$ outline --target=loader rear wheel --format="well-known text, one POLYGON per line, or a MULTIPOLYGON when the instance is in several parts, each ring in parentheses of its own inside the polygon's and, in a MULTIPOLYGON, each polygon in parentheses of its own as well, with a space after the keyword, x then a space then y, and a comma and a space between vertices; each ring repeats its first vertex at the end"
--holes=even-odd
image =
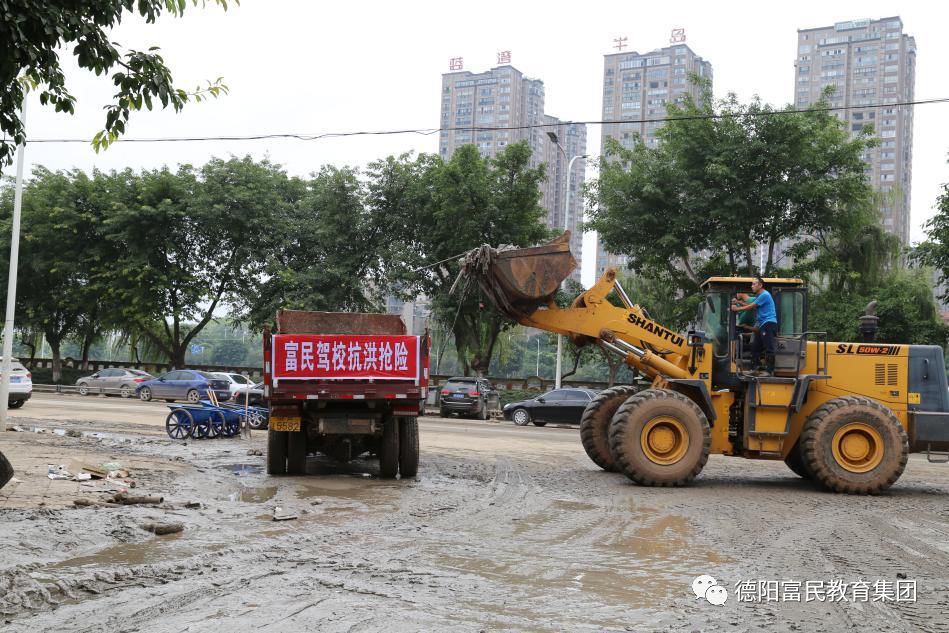
POLYGON ((784 461, 791 471, 803 478, 809 480, 813 480, 814 476, 807 468, 806 462, 803 459, 801 442, 798 442, 791 451, 788 456, 784 461))
POLYGON ((267 473, 273 475, 287 474, 287 462, 288 432, 269 430, 268 435, 267 458, 267 473))
POLYGON ((652 486, 680 486, 688 484, 697 476, 707 462, 710 448, 710 429, 706 416, 694 402, 681 393, 663 389, 647 389, 629 397, 614 415, 610 427, 610 447, 618 470, 637 484, 652 486))
POLYGON ((888 488, 900 477, 907 463, 909 449, 907 434, 892 411, 879 403, 864 397, 849 396, 831 400, 820 407, 809 417, 801 436, 802 454, 806 466, 814 475, 814 479, 832 491, 855 494, 873 494, 888 488))
POLYGON ((398 472, 399 462, 399 434, 398 421, 389 415, 384 421, 383 430, 379 452, 380 470, 380 475, 385 478, 394 478, 398 472))
POLYGON ((580 434, 583 447, 586 453, 595 464, 604 470, 610 472, 617 471, 615 461, 610 451, 609 438, 609 430, 612 419, 618 408, 632 395, 637 392, 638 388, 628 385, 621 385, 604 390, 594 397, 586 407, 582 415, 580 425, 580 434))
POLYGON ((417 419, 413 417, 411 418, 403 418, 399 425, 399 468, 401 479, 409 478, 413 477, 417 474, 419 462, 419 446, 418 423, 417 419))

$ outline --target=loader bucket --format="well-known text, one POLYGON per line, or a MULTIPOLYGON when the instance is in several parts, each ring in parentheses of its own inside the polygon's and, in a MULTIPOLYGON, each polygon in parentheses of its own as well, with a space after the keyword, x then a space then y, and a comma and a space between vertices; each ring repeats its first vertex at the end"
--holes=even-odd
POLYGON ((502 311, 514 318, 528 316, 540 306, 549 302, 561 284, 577 266, 576 262, 569 249, 570 232, 566 231, 563 235, 544 245, 525 248, 503 247, 496 249, 485 246, 470 252, 464 257, 463 274, 477 279, 482 289, 502 311))

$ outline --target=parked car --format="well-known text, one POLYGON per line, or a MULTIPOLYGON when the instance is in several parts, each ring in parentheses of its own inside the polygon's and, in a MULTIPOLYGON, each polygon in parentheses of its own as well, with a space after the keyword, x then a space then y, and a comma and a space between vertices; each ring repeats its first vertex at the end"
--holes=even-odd
POLYGON ((14 409, 22 407, 31 396, 32 392, 32 374, 22 365, 18 359, 14 358, 11 361, 11 372, 8 399, 8 407, 14 409))
POLYGON ((89 376, 79 378, 76 383, 80 395, 86 395, 90 393, 104 393, 108 395, 120 395, 125 398, 131 397, 138 385, 154 378, 153 376, 144 371, 126 368, 109 368, 100 370, 89 376))
POLYGON ((195 370, 173 370, 159 377, 142 383, 137 386, 135 392, 141 400, 164 399, 169 402, 173 402, 177 400, 186 400, 193 403, 208 398, 208 389, 212 390, 219 402, 231 399, 230 383, 207 372, 195 370))
POLYGON ((497 406, 499 395, 487 379, 472 377, 452 377, 447 380, 440 390, 440 417, 447 417, 454 412, 460 415, 473 415, 483 420, 488 419, 489 411, 497 406))
POLYGON ((247 401, 250 406, 264 406, 265 404, 263 393, 263 382, 252 385, 246 386, 237 389, 233 394, 234 402, 238 404, 245 404, 245 396, 249 395, 247 401))
POLYGON ((524 426, 531 422, 536 426, 544 426, 549 422, 579 424, 584 410, 588 403, 595 397, 597 392, 592 390, 567 388, 553 390, 536 398, 509 403, 503 409, 504 419, 511 420, 517 425, 524 426))
POLYGON ((253 383, 248 377, 241 374, 221 372, 213 372, 214 376, 228 381, 232 397, 233 398, 236 391, 243 388, 251 386, 253 383))

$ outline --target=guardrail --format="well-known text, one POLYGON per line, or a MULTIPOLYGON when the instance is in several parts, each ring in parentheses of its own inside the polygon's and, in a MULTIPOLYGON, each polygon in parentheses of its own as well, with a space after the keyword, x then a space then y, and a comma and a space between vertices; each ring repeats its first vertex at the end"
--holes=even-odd
MULTIPOLYGON (((124 391, 120 388, 108 387, 85 387, 85 392, 81 391, 79 386, 73 385, 47 384, 41 384, 33 383, 33 391, 43 393, 54 393, 84 395, 107 395, 122 396, 124 391)), ((128 391, 128 397, 135 398, 134 389, 128 391)))

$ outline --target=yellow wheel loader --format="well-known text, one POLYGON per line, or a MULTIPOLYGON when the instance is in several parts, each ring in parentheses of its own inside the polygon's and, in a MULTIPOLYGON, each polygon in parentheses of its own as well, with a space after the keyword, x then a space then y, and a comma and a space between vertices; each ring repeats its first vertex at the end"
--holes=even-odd
POLYGON ((611 269, 564 309, 553 301, 556 290, 577 265, 569 250, 569 232, 547 245, 522 249, 481 247, 470 252, 462 259, 462 275, 477 279, 482 290, 501 310, 524 325, 568 336, 577 345, 595 344, 623 357, 627 365, 652 381, 646 390, 624 385, 602 391, 588 406, 581 420, 581 439, 586 453, 601 469, 618 471, 642 486, 681 486, 689 483, 701 472, 710 454, 785 461, 793 472, 840 493, 876 493, 889 487, 902 475, 910 451, 925 451, 931 461, 947 461, 949 445, 949 395, 942 348, 935 346, 875 343, 827 342, 825 334, 807 330, 807 288, 801 279, 764 278, 774 299, 778 320, 774 373, 766 376, 749 370, 750 351, 729 308, 737 293, 749 292, 752 277, 712 277, 702 285, 704 297, 694 330, 678 333, 651 319, 646 309, 630 300, 611 269), (606 299, 615 291, 624 306, 616 307, 606 299))

